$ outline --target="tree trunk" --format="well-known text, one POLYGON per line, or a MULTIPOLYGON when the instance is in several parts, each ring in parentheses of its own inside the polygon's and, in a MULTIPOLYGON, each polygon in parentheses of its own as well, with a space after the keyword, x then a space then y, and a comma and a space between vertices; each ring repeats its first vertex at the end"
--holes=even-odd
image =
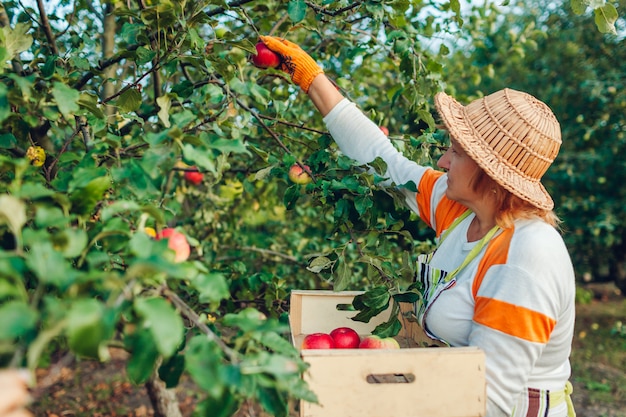
POLYGON ((160 380, 156 371, 145 384, 147 392, 154 410, 154 417, 182 417, 178 401, 173 390, 167 389, 164 382, 160 380))

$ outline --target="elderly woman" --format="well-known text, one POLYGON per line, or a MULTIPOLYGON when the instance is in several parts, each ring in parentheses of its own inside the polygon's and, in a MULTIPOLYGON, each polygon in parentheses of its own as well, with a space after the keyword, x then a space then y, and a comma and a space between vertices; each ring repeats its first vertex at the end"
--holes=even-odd
POLYGON ((375 123, 339 92, 312 58, 298 46, 284 39, 262 36, 261 40, 282 58, 280 66, 309 97, 321 113, 330 132, 342 152, 361 163, 368 163, 380 156, 388 165, 387 175, 396 185, 412 181, 418 185, 416 194, 404 188, 407 206, 437 233, 438 245, 434 253, 419 257, 419 278, 425 286, 425 302, 417 308, 418 318, 426 333, 453 346, 477 346, 486 353, 487 397, 487 416, 575 416, 569 395, 571 391, 569 359, 575 315, 575 278, 570 257, 556 226, 558 220, 552 210, 555 203, 539 181, 557 155, 561 142, 560 125, 549 107, 529 94, 509 89, 498 91, 464 106, 443 92, 435 96, 436 109, 450 136, 450 146, 438 162, 439 171, 420 165, 402 156, 375 123))

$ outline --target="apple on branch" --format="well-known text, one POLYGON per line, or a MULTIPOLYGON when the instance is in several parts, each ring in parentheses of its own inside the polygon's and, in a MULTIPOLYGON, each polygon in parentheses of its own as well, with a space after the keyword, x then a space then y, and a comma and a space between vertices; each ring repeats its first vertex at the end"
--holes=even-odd
POLYGON ((312 179, 308 172, 304 168, 310 171, 309 165, 303 165, 303 167, 299 165, 300 164, 294 163, 290 168, 288 174, 289 179, 294 183, 298 184, 302 184, 302 185, 310 183, 312 179))
POLYGON ((175 252, 174 262, 182 262, 188 259, 190 255, 190 246, 187 240, 185 235, 179 232, 173 228, 165 228, 156 234, 156 239, 159 240, 163 239, 167 239, 168 243, 168 247, 175 252))
POLYGON ((192 170, 188 171, 185 171, 184 177, 186 181, 187 181, 195 185, 199 185, 202 181, 203 179, 203 175, 196 167, 192 167, 192 170))
POLYGON ((252 56, 252 61, 255 66, 259 68, 277 68, 280 63, 280 56, 271 50, 262 42, 258 42, 255 46, 257 54, 252 56))

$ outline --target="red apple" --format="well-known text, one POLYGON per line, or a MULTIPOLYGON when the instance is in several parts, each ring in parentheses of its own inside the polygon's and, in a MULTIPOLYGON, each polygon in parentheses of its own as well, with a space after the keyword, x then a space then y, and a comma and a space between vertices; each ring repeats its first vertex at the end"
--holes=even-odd
POLYGON ((368 335, 363 338, 359 344, 359 348, 364 349, 399 349, 400 347, 398 343, 394 338, 390 337, 382 338, 376 335, 368 335))
POLYGON ((339 349, 346 348, 358 348, 360 341, 360 337, 357 332, 353 329, 348 327, 339 327, 331 331, 330 335, 333 339, 335 343, 335 347, 339 349))
MULTIPOLYGON (((297 164, 293 164, 290 168, 288 174, 289 179, 293 182, 297 184, 306 184, 311 183, 312 179, 308 173, 301 166, 297 164)), ((310 171, 310 168, 306 165, 303 166, 310 171)))
POLYGON ((257 54, 252 56, 252 61, 255 66, 261 68, 275 68, 279 66, 280 62, 280 56, 271 50, 262 42, 258 42, 255 46, 257 54))
POLYGON ((198 168, 193 167, 194 171, 186 171, 184 175, 185 180, 195 185, 197 185, 201 183, 203 179, 203 174, 196 169, 198 168))
POLYGON ((335 349, 335 343, 330 334, 318 332, 306 335, 302 343, 301 349, 335 349))
POLYGON ((380 130, 387 136, 389 136, 389 129, 385 126, 380 126, 380 130))
POLYGON ((157 233, 156 238, 157 240, 166 239, 168 240, 168 247, 175 252, 174 262, 182 262, 187 260, 190 255, 190 247, 188 243, 185 235, 172 228, 166 228, 157 233))

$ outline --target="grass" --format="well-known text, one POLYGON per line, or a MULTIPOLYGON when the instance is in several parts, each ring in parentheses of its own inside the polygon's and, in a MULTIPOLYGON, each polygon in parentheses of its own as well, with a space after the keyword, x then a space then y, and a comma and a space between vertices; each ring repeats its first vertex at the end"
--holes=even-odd
POLYGON ((603 417, 607 416, 626 417, 626 300, 622 297, 605 297, 598 299, 593 299, 589 303, 577 305, 577 320, 572 354, 573 380, 575 387, 574 398, 577 410, 596 410, 583 413, 579 411, 579 415, 603 417))

